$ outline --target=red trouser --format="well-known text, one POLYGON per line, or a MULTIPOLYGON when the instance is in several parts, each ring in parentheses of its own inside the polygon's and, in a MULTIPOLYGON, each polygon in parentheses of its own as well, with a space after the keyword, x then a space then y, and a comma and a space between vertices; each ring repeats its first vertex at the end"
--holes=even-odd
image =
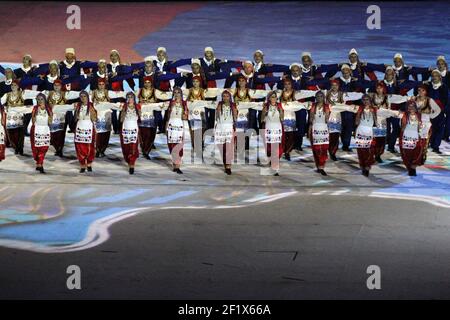
POLYGON ((375 155, 376 157, 380 157, 384 152, 385 150, 386 141, 386 137, 375 137, 375 155))
POLYGON ((81 143, 75 142, 75 146, 77 157, 81 165, 87 165, 91 164, 94 160, 95 156, 95 139, 90 143, 81 143))
POLYGON ((426 139, 420 139, 417 143, 415 148, 413 149, 406 149, 402 148, 402 144, 400 140, 400 150, 402 159, 405 166, 408 170, 412 168, 412 166, 419 166, 423 164, 423 159, 424 159, 423 155, 424 151, 424 141, 426 141, 426 139))
POLYGON ((5 158, 5 144, 0 144, 0 161, 4 160, 5 158))
POLYGON ((314 158, 315 163, 317 168, 321 167, 323 168, 328 158, 328 151, 329 145, 327 144, 324 144, 320 145, 312 145, 312 150, 314 158))
POLYGON ((180 165, 183 155, 183 143, 168 143, 169 152, 171 153, 172 161, 175 165, 180 165))

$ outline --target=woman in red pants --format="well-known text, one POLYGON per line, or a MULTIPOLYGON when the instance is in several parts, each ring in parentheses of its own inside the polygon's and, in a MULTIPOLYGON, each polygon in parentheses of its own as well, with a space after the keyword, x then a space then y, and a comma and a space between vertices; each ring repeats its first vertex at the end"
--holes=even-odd
POLYGON ((412 100, 408 101, 407 110, 404 114, 401 120, 400 149, 402 159, 404 164, 408 171, 408 176, 416 176, 416 168, 423 164, 424 143, 424 139, 420 139, 420 133, 422 125, 421 114, 418 112, 416 102, 412 100))
POLYGON ((317 172, 324 176, 327 175, 324 169, 327 158, 328 160, 329 136, 328 125, 327 125, 330 114, 330 106, 325 103, 325 96, 323 92, 319 91, 315 97, 315 103, 312 104, 309 115, 309 120, 310 124, 309 129, 309 138, 311 142, 312 150, 315 162, 317 168, 317 172))
POLYGON ((140 105, 136 103, 136 98, 134 92, 128 92, 126 95, 126 102, 122 106, 120 117, 121 130, 120 131, 120 139, 123 156, 129 167, 129 174, 134 174, 135 163, 139 155, 139 124, 141 120, 141 109, 140 105))
POLYGON ((92 172, 92 163, 95 157, 95 124, 97 121, 97 113, 93 105, 89 99, 89 94, 85 91, 80 91, 80 102, 75 105, 74 118, 75 123, 73 127, 75 134, 74 140, 77 157, 80 163, 80 173, 88 172, 92 172))
POLYGON ((5 159, 5 155, 6 131, 6 114, 3 106, 0 103, 0 162, 5 159))
POLYGON ((51 137, 50 128, 52 124, 53 115, 52 110, 48 103, 45 95, 41 93, 36 96, 37 105, 34 105, 31 118, 32 124, 30 132, 30 140, 33 157, 36 163, 36 170, 41 173, 45 173, 43 165, 45 156, 48 150, 50 145, 50 141, 51 137))
POLYGON ((368 177, 371 167, 375 161, 375 141, 373 133, 373 129, 377 123, 376 111, 372 104, 370 96, 366 94, 362 98, 362 105, 356 114, 355 123, 357 127, 355 134, 355 141, 357 149, 358 158, 360 167, 364 176, 368 177))

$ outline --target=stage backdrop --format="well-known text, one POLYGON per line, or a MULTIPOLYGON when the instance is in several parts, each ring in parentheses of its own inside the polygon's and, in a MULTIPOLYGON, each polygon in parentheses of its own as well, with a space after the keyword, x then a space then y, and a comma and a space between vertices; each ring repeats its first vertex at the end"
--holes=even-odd
POLYGON ((369 15, 366 11, 370 3, 349 2, 345 3, 311 2, 282 3, 233 2, 221 3, 77 3, 81 11, 81 30, 70 30, 66 27, 68 2, 1 2, 0 7, 2 14, 0 21, 0 61, 19 62, 24 53, 30 53, 36 62, 63 59, 64 47, 75 47, 79 59, 97 60, 101 58, 107 58, 111 49, 120 50, 123 62, 132 62, 140 60, 147 55, 154 54, 157 46, 166 46, 170 59, 201 56, 204 46, 211 46, 215 49, 217 56, 238 59, 249 59, 256 48, 265 51, 267 62, 282 63, 298 62, 301 51, 311 51, 316 63, 344 61, 350 48, 355 47, 363 60, 390 63, 395 52, 402 52, 406 63, 427 66, 434 64, 436 56, 450 53, 450 4, 446 2, 401 2, 375 3, 381 8, 381 29, 368 30, 366 23, 369 15))

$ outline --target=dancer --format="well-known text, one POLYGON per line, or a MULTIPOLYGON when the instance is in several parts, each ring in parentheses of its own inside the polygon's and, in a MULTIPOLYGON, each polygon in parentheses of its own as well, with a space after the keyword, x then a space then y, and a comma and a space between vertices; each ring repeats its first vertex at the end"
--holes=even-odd
POLYGON ((364 176, 368 177, 371 167, 375 163, 374 152, 375 141, 373 135, 373 128, 377 123, 376 111, 372 104, 370 96, 366 94, 362 98, 362 105, 359 109, 356 115, 356 124, 355 141, 357 149, 358 158, 360 167, 364 176))
POLYGON ((32 126, 30 132, 30 140, 33 157, 36 163, 36 170, 43 174, 45 173, 43 163, 44 165, 44 159, 50 145, 51 136, 50 129, 52 124, 52 120, 53 114, 51 108, 48 103, 46 97, 43 93, 39 93, 36 98, 37 104, 33 108, 31 120, 32 122, 32 126))
MULTIPOLYGON (((297 132, 296 121, 296 112, 288 110, 284 110, 284 115, 283 124, 285 141, 284 148, 284 153, 285 159, 289 161, 291 160, 290 153, 293 149, 295 144, 296 130, 297 132)), ((295 92, 292 86, 292 82, 290 78, 284 78, 283 81, 283 88, 281 92, 280 101, 281 103, 285 103, 295 101, 295 92)), ((306 119, 306 115, 304 118, 306 119)))
POLYGON ((376 92, 369 94, 372 100, 377 113, 377 125, 374 129, 374 134, 375 144, 374 149, 375 155, 375 159, 378 163, 382 163, 383 161, 381 157, 385 150, 386 141, 387 123, 387 118, 382 115, 382 111, 390 109, 390 104, 388 100, 386 85, 382 81, 378 81, 376 88, 376 92))
POLYGON ((278 99, 276 91, 272 91, 268 94, 266 103, 263 105, 261 121, 264 129, 264 142, 266 150, 266 154, 269 159, 272 171, 275 171, 274 176, 279 176, 280 160, 283 153, 284 143, 284 135, 283 124, 284 112, 281 103, 277 102, 278 99))
POLYGON ((97 117, 97 113, 92 103, 90 102, 89 95, 86 91, 80 91, 80 102, 75 105, 73 129, 71 130, 75 132, 74 140, 77 157, 80 163, 80 173, 88 172, 92 172, 92 166, 95 156, 95 134, 96 136, 95 124, 98 120, 97 117))
POLYGON ((167 135, 168 147, 171 155, 173 167, 173 172, 180 174, 184 173, 180 169, 183 154, 184 134, 184 123, 183 121, 188 119, 188 111, 186 102, 183 99, 183 92, 179 87, 175 87, 173 91, 173 95, 168 108, 165 114, 165 130, 167 135))
POLYGON ((314 158, 317 170, 317 172, 324 176, 328 174, 324 171, 326 160, 328 159, 329 139, 328 125, 327 125, 330 114, 330 106, 325 103, 325 94, 321 91, 317 91, 315 98, 316 102, 312 104, 309 115, 309 120, 310 124, 309 129, 309 137, 314 158))
POLYGON ((417 111, 420 115, 421 120, 420 135, 421 143, 423 147, 423 164, 425 163, 427 155, 427 151, 430 139, 433 129, 432 120, 439 116, 442 111, 438 104, 431 98, 427 96, 427 85, 420 85, 418 88, 418 95, 411 98, 416 102, 417 111))
POLYGON ((128 92, 126 95, 126 102, 122 106, 120 117, 121 130, 120 133, 120 139, 122 151, 124 158, 128 165, 130 175, 134 174, 135 168, 135 163, 139 155, 139 148, 138 150, 139 142, 139 125, 141 117, 141 109, 140 105, 136 103, 136 98, 134 92, 128 92))
MULTIPOLYGON (((154 143, 156 135, 157 126, 155 120, 155 114, 156 110, 146 112, 141 109, 141 121, 139 125, 139 139, 142 153, 145 159, 151 160, 150 156, 150 152, 154 143)), ((154 78, 150 76, 146 76, 143 80, 143 88, 140 89, 138 93, 139 104, 141 105, 151 103, 156 103, 155 90, 153 86, 153 80, 154 78)))
POLYGON ((231 165, 234 159, 234 151, 235 147, 234 144, 235 124, 237 117, 237 110, 235 105, 232 101, 230 92, 226 90, 222 92, 222 101, 218 103, 216 111, 216 116, 215 131, 214 135, 215 139, 215 143, 220 151, 226 175, 231 175, 231 165))
POLYGON ((408 176, 416 176, 416 168, 424 163, 423 158, 424 145, 420 139, 421 117, 417 110, 416 104, 414 100, 409 100, 407 106, 407 110, 401 119, 400 149, 402 159, 404 164, 408 171, 408 176))

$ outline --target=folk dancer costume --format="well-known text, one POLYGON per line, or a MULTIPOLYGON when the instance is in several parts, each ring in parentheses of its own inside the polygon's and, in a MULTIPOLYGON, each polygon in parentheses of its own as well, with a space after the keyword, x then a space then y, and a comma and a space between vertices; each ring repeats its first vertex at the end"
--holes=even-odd
POLYGON ((225 90, 222 94, 222 101, 218 103, 216 111, 215 133, 214 131, 215 143, 220 151, 226 175, 231 175, 231 165, 234 159, 235 141, 235 125, 237 117, 237 109, 235 104, 231 100, 231 93, 225 90), (223 99, 224 95, 229 95, 229 101, 224 103, 223 99))
MULTIPOLYGON (((442 76, 439 70, 436 69, 431 72, 432 79, 427 85, 428 96, 434 100, 438 104, 442 111, 445 111, 445 107, 447 106, 448 102, 448 92, 449 88, 447 86, 442 80, 442 76)), ((445 116, 444 112, 441 112, 439 115, 432 119, 433 130, 430 139, 430 146, 435 153, 441 154, 441 151, 439 149, 442 139, 444 135, 445 120, 445 116)))
POLYGON ((266 150, 266 155, 270 160, 271 167, 275 172, 275 176, 279 175, 278 171, 280 166, 279 160, 283 154, 284 144, 284 133, 283 126, 284 112, 281 103, 276 103, 274 104, 270 101, 271 97, 277 93, 272 91, 268 96, 267 102, 264 105, 262 111, 262 121, 264 132, 264 142, 266 150))
POLYGON ((50 145, 51 135, 50 128, 52 124, 52 120, 53 114, 51 108, 47 103, 46 98, 44 94, 40 94, 37 96, 38 104, 33 107, 32 116, 32 126, 30 132, 30 140, 33 157, 36 163, 36 170, 41 173, 45 173, 43 165, 45 156, 48 150, 50 145))
POLYGON ((183 154, 184 134, 184 120, 188 120, 188 112, 187 103, 183 100, 182 96, 183 94, 180 88, 176 87, 173 92, 173 96, 168 107, 167 111, 165 113, 165 125, 167 136, 167 140, 169 151, 171 155, 173 166, 173 171, 179 174, 183 174, 180 168, 183 154), (181 95, 180 100, 176 100, 176 94, 181 95))
POLYGON ((29 90, 24 90, 22 91, 19 87, 20 81, 14 80, 11 86, 12 90, 1 97, 0 103, 5 106, 6 118, 6 128, 7 138, 10 144, 14 149, 16 154, 24 155, 23 154, 25 131, 26 129, 24 123, 24 114, 19 112, 14 111, 15 108, 24 106, 24 100, 33 98, 36 96, 36 92, 29 90))
MULTIPOLYGON (((332 160, 337 161, 336 154, 339 147, 339 139, 341 132, 341 113, 333 110, 330 114, 328 121, 329 139, 329 147, 328 151, 332 160)), ((338 89, 338 91, 328 90, 326 96, 325 103, 332 106, 338 104, 342 104, 345 102, 343 97, 344 93, 338 89)), ((339 83, 337 80, 333 80, 332 83, 339 88, 339 83)))
MULTIPOLYGON (((191 143, 193 150, 198 150, 202 152, 204 144, 204 134, 206 130, 207 125, 206 120, 206 115, 208 108, 205 108, 203 112, 196 108, 193 109, 189 108, 189 129, 190 133, 191 143), (197 142, 201 144, 201 148, 197 146, 197 142), (200 139, 197 138, 200 137, 200 139)), ((188 89, 187 102, 200 101, 205 100, 205 90, 199 86, 188 89)), ((200 84, 202 79, 199 77, 193 77, 193 83, 200 84)))
POLYGON ((6 137, 6 114, 3 106, 0 103, 0 162, 5 159, 5 155, 6 137))
MULTIPOLYGON (((139 126, 139 138, 141 149, 143 155, 146 159, 150 160, 150 155, 149 155, 155 140, 157 129, 155 118, 155 114, 156 110, 148 112, 141 110, 141 120, 139 126)), ((144 84, 143 88, 139 89, 138 94, 139 105, 158 102, 155 96, 155 90, 153 86, 153 77, 148 76, 144 78, 144 84)))
MULTIPOLYGON (((249 109, 245 108, 241 109, 237 108, 238 110, 237 117, 235 125, 236 131, 236 139, 241 141, 242 137, 245 139, 245 150, 249 150, 250 146, 250 137, 246 133, 249 128, 249 109)), ((233 96, 233 100, 237 106, 241 103, 249 102, 253 101, 252 96, 251 98, 248 87, 242 88, 238 85, 235 90, 233 96)), ((236 144, 238 147, 241 145, 240 142, 236 144)), ((237 150, 239 155, 242 150, 237 150)))
POLYGON ((426 93, 427 86, 419 86, 419 95, 414 98, 417 108, 417 112, 420 113, 421 123, 420 135, 421 143, 423 147, 423 160, 422 164, 424 164, 426 160, 428 147, 431 135, 433 130, 432 121, 434 119, 442 112, 443 112, 437 103, 431 98, 426 96, 427 92, 426 93), (425 91, 421 94, 422 89, 425 91))
POLYGON ((81 166, 80 173, 84 173, 87 170, 92 172, 92 163, 95 158, 95 140, 96 134, 95 125, 98 120, 97 117, 97 112, 92 104, 89 100, 89 96, 86 91, 82 91, 79 96, 86 95, 87 103, 80 102, 75 105, 74 118, 74 124, 73 126, 75 134, 74 140, 76 153, 81 166))
POLYGON ((424 157, 423 156, 424 146, 420 137, 422 124, 421 121, 421 115, 417 111, 415 101, 408 101, 408 110, 404 114, 401 120, 400 150, 403 162, 408 171, 408 176, 416 176, 416 167, 422 165, 424 157))
MULTIPOLYGON (((111 131, 112 121, 112 113, 117 110, 113 109, 107 109, 105 110, 97 110, 97 111, 96 134, 95 142, 96 146, 96 157, 105 157, 105 152, 109 144, 111 131)), ((91 99, 94 105, 95 106, 102 103, 108 103, 115 99, 124 99, 124 91, 112 91, 106 89, 106 81, 103 77, 98 79, 97 89, 91 90, 91 99)))
MULTIPOLYGON (((284 147, 284 154, 286 159, 290 162, 290 152, 293 150, 295 142, 297 128, 296 125, 296 113, 289 110, 284 110, 284 117, 283 122, 285 142, 284 147)), ((280 101, 281 103, 285 103, 295 101, 295 92, 292 86, 291 79, 287 78, 283 80, 284 84, 284 88, 281 92, 280 101)))
MULTIPOLYGON (((355 142, 357 150, 358 158, 360 167, 364 176, 368 176, 371 167, 375 161, 375 156, 374 152, 375 142, 374 138, 373 129, 377 123, 376 111, 374 107, 370 104, 361 106, 358 111, 356 117, 356 123, 357 127, 355 133, 355 142)), ((363 98, 363 105, 364 103, 364 99, 369 99, 370 102, 370 97, 366 95, 363 98)))
POLYGON ((375 159, 378 163, 382 163, 381 155, 384 153, 385 149, 386 142, 387 122, 387 118, 382 115, 382 112, 390 109, 390 104, 388 100, 387 91, 386 87, 383 81, 377 84, 377 89, 375 93, 368 94, 372 100, 377 112, 377 125, 374 129, 375 149, 375 159))
POLYGON ((79 97, 79 92, 73 91, 62 91, 61 88, 63 84, 62 80, 56 79, 53 84, 53 90, 49 91, 45 91, 47 98, 48 103, 52 109, 53 116, 52 119, 52 123, 50 127, 50 137, 51 135, 50 143, 55 149, 55 155, 63 158, 63 150, 65 142, 66 133, 67 127, 66 117, 66 113, 58 112, 54 112, 54 107, 60 105, 66 105, 68 101, 73 100, 79 97))
POLYGON ((139 155, 139 124, 141 120, 141 108, 139 104, 136 104, 134 92, 129 92, 126 96, 126 102, 122 106, 120 117, 121 130, 120 131, 120 139, 123 156, 129 167, 129 173, 134 175, 134 169, 135 163, 139 155))
POLYGON ((450 140, 450 86, 450 72, 448 66, 445 56, 442 56, 442 55, 437 57, 436 62, 437 71, 440 73, 442 81, 446 86, 448 90, 448 95, 447 104, 445 107, 445 121, 444 138, 448 143, 450 140))
MULTIPOLYGON (((327 175, 324 169, 327 158, 328 160, 329 138, 329 134, 328 127, 327 123, 330 115, 330 105, 323 103, 319 104, 317 103, 313 103, 310 109, 309 119, 310 123, 309 132, 309 138, 311 142, 311 146, 317 170, 317 172, 325 176, 327 175)), ((323 93, 321 93, 323 97, 323 93)))

